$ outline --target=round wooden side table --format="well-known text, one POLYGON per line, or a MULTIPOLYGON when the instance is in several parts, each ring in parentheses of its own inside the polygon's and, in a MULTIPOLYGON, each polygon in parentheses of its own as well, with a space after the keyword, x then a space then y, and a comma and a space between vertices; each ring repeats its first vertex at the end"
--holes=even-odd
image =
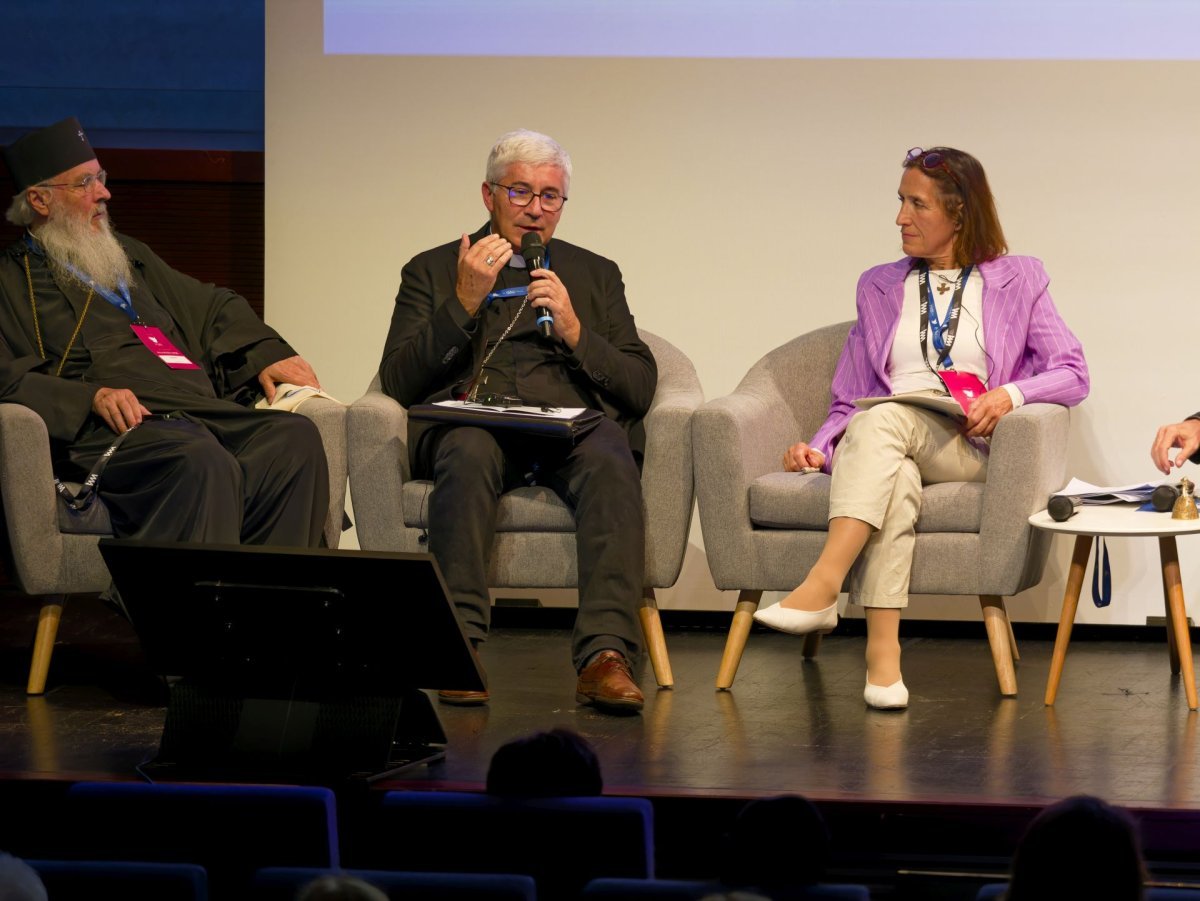
POLYGON ((1158 537, 1167 626, 1167 640, 1172 674, 1182 674, 1189 710, 1198 709, 1191 645, 1175 536, 1200 532, 1200 520, 1173 520, 1170 513, 1142 511, 1136 503, 1081 506, 1066 522, 1054 522, 1045 509, 1031 516, 1028 521, 1036 528, 1076 536, 1045 695, 1045 704, 1053 706, 1061 678, 1089 555, 1095 537, 1158 537))

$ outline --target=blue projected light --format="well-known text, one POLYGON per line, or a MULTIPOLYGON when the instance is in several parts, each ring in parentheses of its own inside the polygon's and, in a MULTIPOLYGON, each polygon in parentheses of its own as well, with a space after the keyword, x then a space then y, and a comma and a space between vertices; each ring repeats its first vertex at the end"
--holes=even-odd
POLYGON ((420 56, 958 59, 1200 60, 1200 3, 1193 0, 498 0, 324 0, 325 53, 420 56))

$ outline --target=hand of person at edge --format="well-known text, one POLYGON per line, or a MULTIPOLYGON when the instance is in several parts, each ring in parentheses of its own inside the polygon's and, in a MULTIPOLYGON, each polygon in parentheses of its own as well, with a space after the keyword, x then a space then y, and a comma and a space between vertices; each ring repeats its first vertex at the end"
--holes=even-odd
POLYGON ((309 363, 297 355, 276 362, 266 367, 259 373, 258 378, 268 402, 273 403, 275 396, 277 383, 288 383, 298 386, 310 386, 318 389, 321 387, 316 375, 309 363))
POLYGON ((1151 450, 1152 460, 1157 469, 1165 474, 1169 475, 1173 467, 1180 467, 1200 449, 1200 421, 1188 420, 1158 428, 1151 450), (1180 448, 1179 453, 1172 459, 1169 452, 1174 448, 1180 448))
POLYGON ((821 469, 825 462, 825 455, 803 442, 799 442, 787 449, 783 457, 783 467, 786 472, 798 472, 806 468, 812 468, 821 469))
POLYGON ((114 433, 121 434, 140 424, 144 418, 151 415, 150 411, 139 402, 135 394, 128 389, 101 387, 95 393, 92 403, 92 411, 100 417, 114 433))
POLYGON ((995 388, 978 397, 972 402, 968 412, 965 427, 965 435, 970 438, 990 436, 1002 416, 1013 410, 1011 395, 1003 388, 995 388))

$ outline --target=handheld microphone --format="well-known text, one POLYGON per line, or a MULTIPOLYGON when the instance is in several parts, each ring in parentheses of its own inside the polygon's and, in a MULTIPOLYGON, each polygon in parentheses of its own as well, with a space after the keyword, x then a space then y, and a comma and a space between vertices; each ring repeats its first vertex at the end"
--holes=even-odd
POLYGON ((1054 495, 1049 498, 1047 510, 1052 520, 1056 522, 1065 522, 1073 515, 1082 503, 1081 498, 1076 496, 1054 495))
MULTIPOLYGON (((521 253, 526 262, 529 271, 542 268, 545 257, 545 248, 537 232, 527 232, 522 236, 521 247, 521 253)), ((552 333, 554 320, 551 311, 545 307, 537 307, 537 326, 542 337, 548 339, 552 337, 552 333)))
POLYGON ((1178 487, 1168 484, 1164 484, 1157 487, 1152 494, 1151 501, 1154 510, 1158 512, 1171 512, 1180 493, 1178 487))

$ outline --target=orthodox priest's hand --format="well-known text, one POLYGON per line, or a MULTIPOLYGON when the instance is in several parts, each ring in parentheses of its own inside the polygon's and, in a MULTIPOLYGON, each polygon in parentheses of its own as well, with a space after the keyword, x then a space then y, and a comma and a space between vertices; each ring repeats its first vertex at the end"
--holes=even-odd
POLYGON ((273 403, 275 396, 275 386, 280 383, 287 383, 299 386, 310 386, 319 389, 321 386, 313 369, 303 358, 297 355, 281 360, 266 367, 259 374, 258 378, 268 402, 273 403))
POLYGON ((140 403, 134 393, 128 389, 100 387, 93 396, 92 409, 95 414, 101 417, 114 433, 121 434, 140 424, 144 417, 151 415, 149 410, 140 403))

